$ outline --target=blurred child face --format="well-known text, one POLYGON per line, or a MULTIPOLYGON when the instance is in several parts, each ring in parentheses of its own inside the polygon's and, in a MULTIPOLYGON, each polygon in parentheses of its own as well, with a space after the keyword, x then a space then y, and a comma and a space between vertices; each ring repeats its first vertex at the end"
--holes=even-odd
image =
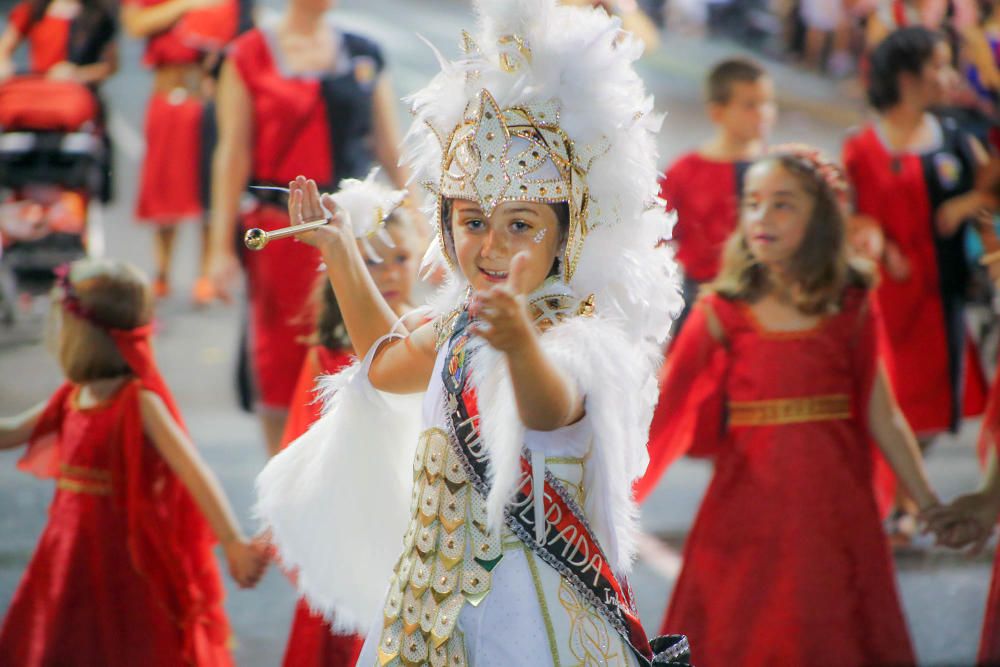
POLYGON ((400 315, 409 308, 418 268, 416 233, 406 224, 391 224, 386 227, 395 247, 390 247, 376 237, 370 241, 382 261, 378 263, 366 258, 367 268, 381 294, 391 308, 400 315))
POLYGON ((766 161, 754 165, 747 173, 744 188, 741 217, 741 226, 750 251, 756 260, 765 265, 778 268, 785 266, 798 250, 805 236, 814 206, 814 198, 801 186, 800 179, 777 162, 766 161))
POLYGON ((726 103, 709 103, 709 114, 713 123, 720 126, 736 140, 746 142, 765 140, 771 132, 776 118, 776 107, 773 81, 765 76, 753 82, 737 81, 730 83, 730 97, 726 103))
POLYGON ((930 107, 944 103, 946 96, 958 85, 958 75, 952 64, 952 56, 950 46, 943 41, 938 41, 931 57, 922 69, 916 83, 925 107, 930 107))
POLYGON ((558 219, 555 212, 549 205, 529 202, 504 202, 497 206, 491 216, 485 216, 477 203, 466 200, 453 200, 451 226, 459 268, 475 291, 483 291, 507 281, 510 264, 514 256, 523 252, 528 256, 522 284, 529 291, 536 289, 547 277, 560 250, 561 238, 558 219))

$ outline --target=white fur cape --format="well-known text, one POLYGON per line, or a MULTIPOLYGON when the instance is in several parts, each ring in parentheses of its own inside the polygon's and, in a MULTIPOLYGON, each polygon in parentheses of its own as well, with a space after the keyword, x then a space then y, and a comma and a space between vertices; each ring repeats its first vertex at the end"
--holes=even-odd
MULTIPOLYGON (((380 610, 409 518, 412 482, 412 460, 420 430, 420 395, 392 396, 375 390, 367 380, 368 359, 323 382, 326 403, 323 416, 298 440, 272 459, 257 478, 257 514, 268 528, 285 565, 298 571, 298 586, 313 608, 332 618, 337 631, 364 631, 380 610)), ((634 556, 637 509, 631 497, 631 482, 643 472, 647 461, 645 444, 656 388, 646 354, 634 347, 619 323, 596 317, 574 317, 540 336, 545 353, 581 388, 595 439, 585 468, 586 514, 615 571, 626 573, 634 556)), ((487 502, 491 527, 498 530, 503 521, 503 509, 516 484, 524 435, 503 355, 485 346, 473 358, 472 376, 478 392, 482 435, 489 452, 492 489, 487 502)))

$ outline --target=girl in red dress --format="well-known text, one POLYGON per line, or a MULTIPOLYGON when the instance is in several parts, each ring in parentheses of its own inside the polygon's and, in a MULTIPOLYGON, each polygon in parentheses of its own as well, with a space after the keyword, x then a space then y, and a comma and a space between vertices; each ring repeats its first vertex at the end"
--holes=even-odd
POLYGON ((636 493, 640 499, 648 493, 673 459, 686 452, 713 456, 715 473, 685 547, 684 562, 665 620, 664 632, 683 628, 693 647, 692 663, 701 667, 913 665, 914 656, 895 586, 892 565, 873 490, 875 442, 923 511, 936 506, 913 436, 899 412, 879 359, 879 318, 864 275, 847 263, 842 206, 837 197, 847 190, 837 167, 798 147, 758 160, 746 177, 740 225, 726 246, 720 278, 708 286, 674 345, 663 370, 661 398, 652 423, 649 468, 636 493))
MULTIPOLYGON (((316 400, 317 381, 323 376, 335 374, 354 361, 353 349, 329 280, 324 276, 319 277, 315 291, 315 331, 298 379, 282 441, 282 449, 303 434, 320 415, 323 402, 316 400)), ((375 237, 370 242, 381 261, 368 260, 368 268, 376 286, 394 312, 402 318, 413 310, 411 299, 416 278, 420 245, 420 236, 408 211, 398 209, 386 220, 386 229, 392 241, 392 247, 375 237)), ((362 636, 334 634, 330 625, 321 615, 312 613, 307 602, 302 598, 298 601, 282 667, 354 667, 364 641, 362 636)), ((420 323, 407 321, 407 326, 420 323)))
MULTIPOLYGON (((385 72, 381 48, 371 40, 340 29, 327 15, 332 0, 290 0, 281 16, 241 35, 232 45, 220 75, 217 108, 219 138, 214 155, 212 185, 212 272, 217 290, 227 298, 240 264, 233 244, 239 227, 269 230, 289 226, 285 196, 266 189, 250 189, 254 204, 241 210, 240 203, 249 186, 285 186, 299 174, 308 174, 330 193, 343 178, 364 178, 376 160, 397 188, 404 188, 408 177, 398 163, 399 133, 395 122, 396 100, 385 72)), ((311 328, 300 316, 311 291, 321 262, 318 251, 304 243, 284 242, 245 257, 249 299, 248 354, 256 405, 269 453, 278 452, 298 372, 303 363, 311 328)))
POLYGON ((243 587, 253 586, 266 568, 265 549, 246 540, 217 481, 188 438, 174 402, 155 365, 150 344, 151 289, 141 274, 128 264, 112 261, 80 260, 60 278, 53 314, 58 320, 57 357, 68 380, 50 399, 21 415, 0 421, 0 448, 29 444, 19 467, 38 476, 56 478, 56 490, 46 526, 0 630, 0 665, 23 667, 48 665, 117 666, 231 665, 229 626, 222 607, 223 589, 211 547, 216 539, 223 544, 231 575, 243 587))
MULTIPOLYGON (((208 56, 221 50, 227 37, 235 33, 239 12, 235 0, 126 0, 122 3, 121 20, 124 28, 132 37, 148 39, 143 63, 153 70, 153 87, 145 118, 146 151, 141 170, 136 216, 139 220, 153 225, 156 272, 154 290, 157 297, 166 296, 170 290, 170 268, 179 223, 201 219, 203 213, 201 164, 204 103, 210 85, 206 64, 208 56), (213 24, 213 30, 201 30, 202 24, 213 24), (214 31, 219 35, 209 38, 204 35, 214 31)), ((202 225, 201 274, 192 293, 197 305, 212 301, 213 293, 207 277, 207 226, 202 225)))

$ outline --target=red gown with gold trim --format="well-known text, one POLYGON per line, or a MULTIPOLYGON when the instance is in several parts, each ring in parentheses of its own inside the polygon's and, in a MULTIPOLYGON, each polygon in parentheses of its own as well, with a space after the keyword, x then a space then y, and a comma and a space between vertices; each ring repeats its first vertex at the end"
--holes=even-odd
POLYGON ((912 665, 915 660, 895 585, 891 560, 873 488, 877 457, 864 420, 879 358, 878 318, 863 290, 847 291, 841 310, 807 331, 782 333, 764 330, 745 303, 711 295, 699 301, 671 351, 663 371, 660 402, 654 415, 650 444, 651 464, 636 490, 640 499, 649 492, 670 462, 685 452, 712 456, 716 469, 685 547, 683 566, 661 631, 687 633, 692 645, 692 664, 703 667, 912 665), (724 331, 724 342, 717 342, 708 331, 706 308, 714 312, 724 331))
MULTIPOLYGON (((320 615, 312 613, 304 599, 299 598, 283 662, 283 667, 354 667, 365 639, 361 636, 334 634, 329 623, 320 615)), ((343 350, 331 350, 319 344, 311 348, 307 354, 299 376, 282 440, 283 448, 304 433, 321 414, 322 403, 314 400, 317 379, 323 375, 335 374, 352 362, 354 356, 343 350)))
POLYGON ((201 520, 188 520, 186 500, 153 446, 142 438, 138 401, 139 381, 129 381, 106 403, 84 410, 76 405, 77 386, 66 384, 53 397, 40 422, 22 466, 31 472, 56 477, 56 491, 42 536, 14 596, 0 633, 0 664, 4 667, 39 667, 53 665, 123 667, 232 666, 228 649, 229 627, 222 609, 222 583, 201 520), (160 480, 155 489, 146 481, 160 480), (139 441, 124 441, 131 435, 139 441))

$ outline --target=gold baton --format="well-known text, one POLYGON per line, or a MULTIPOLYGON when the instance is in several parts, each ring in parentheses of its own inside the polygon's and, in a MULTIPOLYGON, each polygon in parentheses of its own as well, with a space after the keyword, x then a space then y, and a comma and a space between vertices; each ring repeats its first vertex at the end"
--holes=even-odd
POLYGON ((299 225, 294 225, 276 230, 270 231, 265 231, 259 228, 254 228, 247 231, 244 236, 244 243, 247 248, 251 250, 258 251, 262 249, 272 241, 292 236, 313 230, 325 225, 331 220, 328 217, 299 225))

